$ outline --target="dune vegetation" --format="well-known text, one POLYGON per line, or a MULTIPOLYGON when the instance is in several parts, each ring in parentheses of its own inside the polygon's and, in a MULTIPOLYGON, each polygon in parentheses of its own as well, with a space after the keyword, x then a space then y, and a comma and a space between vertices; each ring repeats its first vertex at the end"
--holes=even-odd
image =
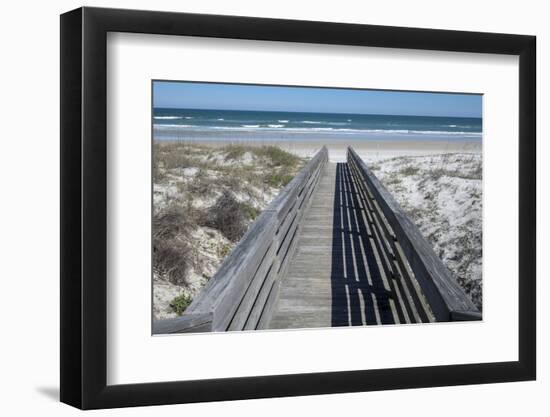
POLYGON ((258 215, 293 177, 306 161, 275 146, 256 146, 240 145, 212 146, 182 142, 155 142, 153 153, 153 311, 155 319, 173 317, 183 313, 194 297, 215 273, 223 260, 231 251, 258 215))

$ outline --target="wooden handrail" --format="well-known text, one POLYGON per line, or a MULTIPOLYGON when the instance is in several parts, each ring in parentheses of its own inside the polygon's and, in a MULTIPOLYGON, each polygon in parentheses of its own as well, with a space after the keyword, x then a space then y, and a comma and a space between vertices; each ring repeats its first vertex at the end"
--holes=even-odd
POLYGON ((415 277, 427 299, 437 321, 481 320, 482 315, 459 285, 452 277, 450 272, 435 253, 432 247, 421 234, 417 226, 411 221, 391 194, 361 159, 352 147, 348 147, 347 160, 349 165, 363 180, 376 200, 393 232, 388 238, 397 240, 415 277))
POLYGON ((297 231, 301 219, 316 186, 321 173, 328 160, 328 150, 324 146, 298 173, 267 208, 257 218, 237 245, 224 261, 217 272, 180 317, 153 321, 153 334, 211 331, 239 330, 265 328, 271 317, 273 305, 277 299, 281 279, 295 248, 297 231))

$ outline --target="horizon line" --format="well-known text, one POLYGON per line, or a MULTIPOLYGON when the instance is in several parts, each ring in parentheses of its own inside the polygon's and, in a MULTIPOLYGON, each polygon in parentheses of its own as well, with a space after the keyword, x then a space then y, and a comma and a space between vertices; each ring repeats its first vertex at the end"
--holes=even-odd
POLYGON ((277 110, 239 109, 204 108, 182 107, 173 107, 167 106, 156 107, 152 104, 152 109, 166 109, 189 110, 223 111, 233 111, 237 112, 241 111, 258 112, 270 112, 291 113, 314 114, 335 114, 350 115, 367 116, 371 115, 376 116, 380 115, 387 116, 399 116, 443 118, 449 117, 458 118, 464 118, 483 119, 482 115, 480 116, 459 116, 447 115, 445 116, 413 114, 398 114, 376 113, 358 113, 336 112, 315 112, 299 111, 277 110))

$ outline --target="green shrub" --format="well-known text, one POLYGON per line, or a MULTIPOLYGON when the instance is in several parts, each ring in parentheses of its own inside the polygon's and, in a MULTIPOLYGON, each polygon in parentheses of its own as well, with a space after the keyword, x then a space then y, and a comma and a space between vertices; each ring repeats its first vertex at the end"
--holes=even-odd
POLYGON ((193 299, 189 296, 184 294, 181 294, 173 299, 170 303, 170 308, 179 316, 183 314, 187 307, 191 304, 192 300, 193 299))
POLYGON ((247 217, 251 220, 255 220, 258 215, 259 215, 260 211, 256 208, 250 204, 246 203, 241 203, 241 209, 247 217))

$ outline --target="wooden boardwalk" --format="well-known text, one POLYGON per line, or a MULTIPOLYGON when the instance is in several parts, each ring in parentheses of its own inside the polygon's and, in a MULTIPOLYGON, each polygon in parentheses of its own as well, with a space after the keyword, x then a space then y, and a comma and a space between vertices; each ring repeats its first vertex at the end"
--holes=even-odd
POLYGON ((258 217, 203 290, 198 294, 182 316, 154 321, 153 334, 192 332, 333 327, 466 320, 481 320, 481 314, 453 278, 429 244, 396 201, 352 148, 348 148, 347 163, 329 163, 328 149, 323 146, 258 217))
POLYGON ((312 200, 304 215, 297 240, 297 247, 286 274, 282 279, 280 292, 268 327, 274 329, 301 328, 429 322, 434 319, 419 285, 410 272, 399 266, 389 243, 384 234, 384 218, 373 199, 369 198, 369 192, 351 172, 347 163, 328 163, 325 167, 312 200))

